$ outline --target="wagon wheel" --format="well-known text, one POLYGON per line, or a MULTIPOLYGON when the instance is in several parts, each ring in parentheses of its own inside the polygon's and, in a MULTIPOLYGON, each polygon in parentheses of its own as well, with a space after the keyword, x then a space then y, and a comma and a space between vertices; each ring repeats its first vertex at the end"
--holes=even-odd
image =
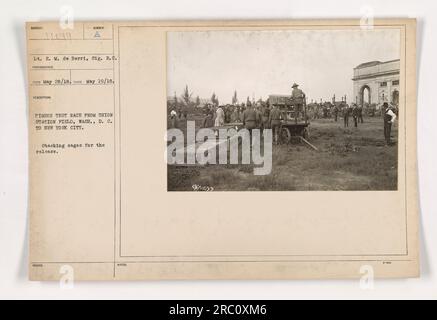
POLYGON ((280 133, 280 138, 281 142, 287 144, 291 142, 291 138, 292 136, 290 131, 289 128, 285 127, 282 127, 280 133))

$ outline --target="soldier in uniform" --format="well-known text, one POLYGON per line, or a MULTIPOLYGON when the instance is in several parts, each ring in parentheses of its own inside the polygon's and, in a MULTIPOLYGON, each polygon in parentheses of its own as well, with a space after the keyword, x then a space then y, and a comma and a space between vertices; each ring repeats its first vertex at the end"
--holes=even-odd
POLYGON ((227 104, 224 108, 224 122, 226 123, 230 123, 231 121, 231 112, 232 114, 231 108, 229 104, 227 104))
POLYGON ((339 110, 337 105, 334 105, 333 109, 334 121, 337 122, 338 118, 338 114, 339 110))
POLYGON ((363 123, 363 106, 361 105, 359 106, 358 107, 358 121, 359 123, 363 123))
POLYGON ((352 115, 354 122, 354 127, 357 127, 358 123, 358 119, 359 113, 358 108, 356 104, 353 104, 352 111, 352 115))
POLYGON ((269 115, 269 125, 273 132, 273 142, 274 144, 278 144, 279 140, 279 132, 281 123, 281 119, 283 118, 282 114, 277 105, 278 104, 273 104, 273 107, 269 115))
POLYGON ((214 126, 214 116, 213 111, 209 110, 206 115, 203 122, 202 127, 205 128, 209 128, 214 126))
POLYGON ((241 112, 240 117, 240 119, 242 119, 242 115, 246 109, 245 103, 241 103, 240 114, 241 112))
POLYGON ((328 107, 326 103, 323 105, 323 117, 324 119, 328 118, 328 107))
POLYGON ((263 130, 262 112, 261 108, 261 105, 258 101, 255 105, 255 110, 257 113, 257 128, 263 130))
POLYGON ((231 115, 231 123, 235 123, 240 122, 240 113, 239 106, 235 106, 233 111, 231 115))
POLYGON ((270 110, 269 106, 268 101, 264 107, 263 105, 262 112, 262 116, 263 128, 265 129, 269 129, 270 127, 269 119, 270 111, 270 110))
POLYGON ((344 127, 348 127, 349 125, 349 119, 350 113, 350 109, 348 105, 345 105, 343 109, 344 126, 344 127))
POLYGON ((302 118, 303 116, 303 107, 305 96, 304 92, 300 89, 298 88, 299 84, 294 83, 292 86, 293 90, 292 91, 292 97, 293 103, 295 110, 295 121, 297 124, 297 120, 300 114, 302 113, 302 118))
POLYGON ((247 108, 244 112, 242 116, 242 122, 244 127, 249 131, 251 144, 252 146, 252 130, 255 129, 260 121, 259 113, 255 110, 250 102, 247 103, 247 108))
POLYGON ((317 103, 315 107, 313 118, 314 119, 319 119, 320 115, 320 109, 321 103, 319 104, 317 103))

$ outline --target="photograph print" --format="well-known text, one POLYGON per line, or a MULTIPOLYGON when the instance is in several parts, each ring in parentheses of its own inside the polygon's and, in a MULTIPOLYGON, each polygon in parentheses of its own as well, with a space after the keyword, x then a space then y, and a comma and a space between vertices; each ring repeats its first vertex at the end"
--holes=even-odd
POLYGON ((391 28, 357 29, 335 29, 231 30, 167 32, 167 191, 275 191, 398 190, 398 149, 399 105, 404 93, 400 84, 401 65, 400 60, 401 37, 399 29, 391 28))

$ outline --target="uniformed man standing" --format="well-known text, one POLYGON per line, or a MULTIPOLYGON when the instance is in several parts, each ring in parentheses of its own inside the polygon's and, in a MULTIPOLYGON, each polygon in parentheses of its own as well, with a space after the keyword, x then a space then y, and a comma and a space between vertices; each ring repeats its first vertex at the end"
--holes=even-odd
POLYGON ((386 142, 387 145, 391 145, 391 128, 396 118, 396 115, 393 111, 391 107, 390 108, 388 104, 386 101, 383 105, 384 117, 384 134, 386 142))
POLYGON ((348 105, 345 105, 343 109, 344 126, 344 127, 348 127, 349 125, 349 119, 350 113, 350 109, 348 105))
POLYGON ((337 122, 338 117, 338 113, 339 111, 337 105, 334 105, 333 109, 334 121, 337 122))
POLYGON ((226 123, 230 123, 231 121, 231 111, 230 106, 228 103, 225 107, 224 105, 224 122, 226 123))
POLYGON ((273 104, 273 107, 269 115, 269 120, 270 128, 272 129, 273 133, 273 143, 278 145, 279 141, 279 133, 281 122, 282 117, 283 119, 281 112, 276 104, 273 104))
POLYGON ((303 107, 305 96, 304 92, 300 89, 298 88, 299 84, 294 83, 292 86, 292 99, 295 110, 295 121, 297 124, 297 120, 300 114, 302 113, 302 118, 303 116, 303 107))
POLYGON ((235 106, 233 111, 231 115, 231 123, 235 123, 240 122, 240 113, 239 106, 235 106))
POLYGON ((209 110, 206 115, 203 122, 202 127, 205 128, 209 128, 214 126, 214 115, 212 110, 209 110))
POLYGON ((249 131, 251 144, 252 146, 252 130, 255 129, 260 121, 259 113, 255 110, 250 102, 247 103, 247 108, 244 112, 242 116, 242 122, 244 127, 249 131))
POLYGON ((358 121, 359 123, 363 123, 363 106, 361 105, 359 106, 358 107, 358 121))
POLYGON ((359 114, 358 108, 356 104, 353 104, 352 111, 352 115, 354 122, 354 127, 357 127, 358 122, 358 118, 359 114))
POLYGON ((267 102, 266 105, 263 106, 262 111, 262 115, 263 129, 269 129, 270 127, 269 118, 270 114, 270 110, 269 105, 267 102))
POLYGON ((263 130, 262 112, 261 108, 261 105, 258 101, 255 106, 255 110, 257 113, 257 128, 263 130))
POLYGON ((323 107, 323 117, 324 119, 328 118, 328 108, 327 104, 324 104, 323 107))

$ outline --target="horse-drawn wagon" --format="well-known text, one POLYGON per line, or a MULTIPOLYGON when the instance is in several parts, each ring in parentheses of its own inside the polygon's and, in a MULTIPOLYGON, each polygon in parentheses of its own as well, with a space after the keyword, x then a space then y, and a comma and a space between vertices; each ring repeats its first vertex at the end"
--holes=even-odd
POLYGON ((302 110, 298 110, 297 104, 293 99, 291 95, 269 95, 269 104, 278 106, 283 116, 280 131, 280 137, 281 143, 289 143, 296 139, 301 141, 316 149, 313 145, 308 142, 309 134, 309 123, 307 115, 307 108, 305 98, 302 102, 302 110))

